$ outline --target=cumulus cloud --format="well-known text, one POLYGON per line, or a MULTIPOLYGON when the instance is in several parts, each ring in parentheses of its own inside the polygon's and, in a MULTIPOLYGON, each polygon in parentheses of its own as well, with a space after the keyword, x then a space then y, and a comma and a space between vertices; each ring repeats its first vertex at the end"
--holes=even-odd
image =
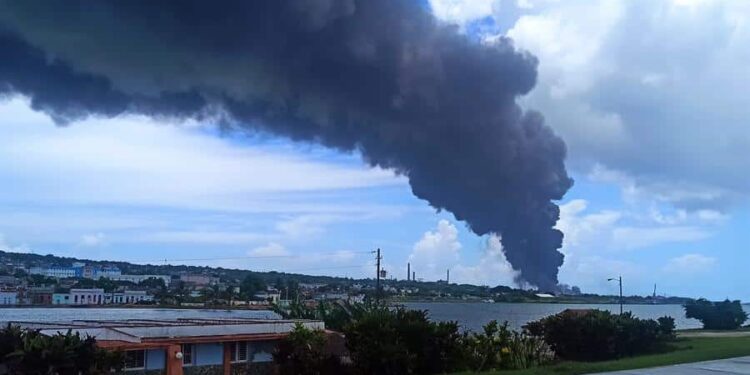
POLYGON ((93 234, 88 234, 82 235, 79 244, 80 246, 89 247, 97 247, 103 245, 105 242, 105 235, 102 233, 95 233, 93 234))
POLYGON ((709 271, 717 264, 717 260, 715 258, 695 253, 691 253, 676 257, 669 260, 663 268, 664 272, 687 275, 692 275, 709 271))
POLYGON ((464 24, 468 22, 483 18, 491 15, 493 11, 493 7, 496 3, 496 0, 430 0, 429 2, 433 12, 437 17, 443 20, 459 24, 464 24))
POLYGON ((471 264, 461 257, 461 251, 463 247, 458 237, 458 231, 454 224, 446 220, 440 220, 435 229, 425 232, 420 240, 415 243, 408 259, 418 278, 429 280, 445 280, 446 270, 450 269, 452 283, 469 283, 479 285, 514 285, 518 277, 518 272, 514 270, 505 257, 499 237, 490 235, 480 250, 482 254, 476 263, 471 264))
POLYGON ((557 227, 566 234, 561 251, 566 255, 566 261, 561 268, 561 282, 580 286, 585 290, 610 291, 611 286, 606 282, 607 278, 620 275, 629 280, 639 280, 638 283, 647 283, 649 269, 654 266, 635 260, 634 255, 663 245, 699 243, 714 235, 714 225, 718 222, 712 214, 686 213, 682 212, 666 213, 653 207, 644 209, 639 206, 627 206, 619 210, 590 210, 588 200, 576 199, 561 205, 561 218, 557 227))
POLYGON ((18 245, 11 245, 6 239, 4 234, 0 233, 0 250, 8 252, 21 253, 28 253, 32 251, 28 246, 24 244, 18 245))
POLYGON ((251 256, 262 257, 278 257, 291 255, 283 245, 273 242, 266 245, 254 248, 247 253, 251 256))
POLYGON ((750 82, 746 67, 750 39, 750 3, 742 1, 683 1, 671 0, 649 1, 528 0, 517 2, 496 0, 494 5, 455 0, 447 2, 444 8, 435 7, 435 14, 449 22, 465 25, 485 17, 494 17, 496 25, 494 32, 483 29, 485 39, 509 35, 517 46, 530 51, 539 57, 539 81, 535 88, 524 100, 526 106, 542 109, 552 126, 564 136, 570 153, 570 167, 584 175, 598 166, 621 176, 607 181, 621 186, 625 195, 647 195, 688 211, 707 210, 725 212, 748 197, 750 180, 737 171, 750 169, 750 158, 739 157, 750 147, 750 129, 745 125, 750 113, 744 94, 750 82), (492 7, 517 10, 513 21, 501 19, 501 12, 491 12, 492 7))
POLYGON ((437 279, 445 279, 446 270, 456 265, 460 261, 460 256, 459 252, 462 246, 458 239, 458 231, 455 225, 446 220, 440 220, 435 230, 425 232, 422 238, 414 244, 412 252, 409 256, 408 260, 412 265, 412 269, 416 271, 421 278, 434 280, 437 279))
POLYGON ((194 126, 173 127, 160 125, 152 120, 135 117, 87 120, 65 129, 56 128, 50 119, 33 112, 23 99, 0 103, 0 130, 4 135, 0 141, 0 175, 5 180, 13 180, 14 184, 3 188, 5 200, 43 202, 59 204, 114 204, 254 212, 315 209, 314 204, 291 196, 285 200, 279 200, 280 193, 286 195, 404 184, 403 180, 384 170, 359 166, 357 160, 350 165, 316 161, 315 154, 305 159, 286 149, 275 149, 270 146, 244 145, 230 139, 218 138, 207 129, 194 126))
POLYGON ((487 285, 491 286, 500 285, 515 285, 518 280, 518 272, 514 270, 505 257, 500 240, 497 236, 488 236, 485 247, 477 264, 471 265, 458 264, 452 270, 452 278, 458 282, 474 284, 475 285, 487 285))

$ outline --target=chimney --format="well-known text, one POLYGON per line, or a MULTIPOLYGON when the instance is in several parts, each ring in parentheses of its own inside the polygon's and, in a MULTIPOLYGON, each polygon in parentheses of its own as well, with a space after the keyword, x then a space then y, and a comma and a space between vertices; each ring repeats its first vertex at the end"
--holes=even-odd
POLYGON ((407 281, 410 281, 411 272, 410 267, 410 263, 407 263, 407 281))

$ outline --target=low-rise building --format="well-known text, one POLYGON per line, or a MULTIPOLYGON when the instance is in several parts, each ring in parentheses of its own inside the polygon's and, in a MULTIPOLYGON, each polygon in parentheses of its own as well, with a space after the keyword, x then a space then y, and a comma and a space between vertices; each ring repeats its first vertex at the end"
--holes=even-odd
POLYGON ((123 351, 126 359, 123 374, 161 373, 166 374, 218 374, 241 373, 272 374, 272 353, 278 342, 299 324, 309 329, 325 329, 323 322, 317 321, 254 319, 179 319, 175 320, 137 320, 50 322, 11 322, 23 328, 39 330, 42 335, 53 335, 70 331, 95 338, 100 348, 123 351))
POLYGON ((34 267, 30 268, 29 273, 33 275, 42 275, 47 277, 64 278, 69 278, 77 276, 77 272, 75 268, 71 267, 52 266, 50 267, 34 267))
POLYGON ((14 286, 18 284, 20 280, 13 276, 7 276, 3 275, 5 276, 0 276, 0 285, 5 286, 14 286))
POLYGON ((18 304, 18 293, 15 291, 0 291, 0 305, 14 305, 18 304))
POLYGON ((134 304, 138 303, 151 302, 154 300, 154 296, 149 294, 145 291, 126 291, 122 292, 117 292, 106 295, 106 303, 111 304, 134 304))
POLYGON ((76 305, 90 305, 105 304, 105 295, 104 290, 99 288, 83 289, 77 289, 75 288, 70 290, 70 296, 71 304, 76 305))
POLYGON ((55 305, 67 305, 71 304, 70 295, 69 293, 54 293, 52 296, 52 304, 55 305))
POLYGON ((205 286, 214 284, 218 283, 219 279, 217 278, 206 275, 200 275, 186 274, 184 275, 180 275, 180 280, 185 283, 194 285, 199 286, 205 286))
POLYGON ((52 298, 54 291, 54 287, 30 287, 26 292, 26 303, 30 304, 39 305, 44 305, 52 303, 52 298))
POLYGON ((131 282, 137 284, 149 279, 153 278, 154 279, 159 279, 164 280, 165 286, 169 286, 171 281, 171 277, 167 275, 135 275, 119 274, 121 275, 109 276, 107 277, 114 281, 124 281, 131 282))

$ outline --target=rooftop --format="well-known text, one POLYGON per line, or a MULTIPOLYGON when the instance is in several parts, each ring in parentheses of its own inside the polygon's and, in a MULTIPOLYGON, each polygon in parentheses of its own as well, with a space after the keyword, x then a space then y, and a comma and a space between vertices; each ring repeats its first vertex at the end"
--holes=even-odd
POLYGON ((270 340, 286 336, 298 323, 310 329, 325 329, 322 321, 303 320, 249 319, 242 318, 226 319, 181 318, 172 320, 128 319, 124 320, 75 320, 68 322, 33 322, 15 321, 9 323, 28 329, 38 329, 42 334, 49 335, 70 331, 96 338, 98 345, 105 347, 130 347, 161 346, 167 344, 184 343, 270 340))

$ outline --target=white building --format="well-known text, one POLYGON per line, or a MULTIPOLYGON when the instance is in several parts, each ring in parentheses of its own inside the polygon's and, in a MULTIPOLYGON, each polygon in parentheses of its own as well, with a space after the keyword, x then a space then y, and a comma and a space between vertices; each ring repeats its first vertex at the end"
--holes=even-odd
POLYGON ((162 279, 167 287, 171 281, 171 277, 167 275, 133 275, 119 274, 121 275, 107 276, 110 279, 114 281, 125 281, 132 282, 137 284, 151 278, 162 279))
POLYGON ((122 292, 117 292, 107 295, 106 303, 117 304, 133 304, 141 302, 150 302, 154 300, 154 296, 149 294, 145 291, 126 291, 122 292))
POLYGON ((12 291, 0 291, 0 305, 14 305, 18 304, 17 293, 18 292, 12 291))
POLYGON ((95 268, 94 271, 93 278, 96 279, 103 278, 107 278, 112 279, 116 277, 121 276, 121 271, 118 267, 110 266, 104 266, 99 268, 95 268))
POLYGON ((70 289, 70 296, 71 304, 78 305, 83 305, 102 304, 106 303, 105 300, 105 294, 103 289, 70 289))
POLYGON ((47 277, 64 278, 69 278, 76 277, 76 269, 69 267, 52 267, 46 268, 36 267, 32 267, 29 271, 30 274, 35 275, 33 274, 42 275, 47 277))

